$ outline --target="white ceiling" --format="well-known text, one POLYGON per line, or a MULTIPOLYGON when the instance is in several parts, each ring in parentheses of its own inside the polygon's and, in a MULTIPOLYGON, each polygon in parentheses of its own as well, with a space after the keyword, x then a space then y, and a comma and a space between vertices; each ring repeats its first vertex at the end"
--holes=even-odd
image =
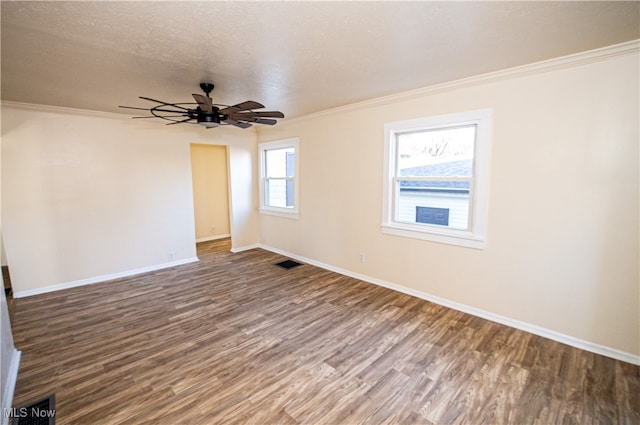
POLYGON ((192 102, 191 93, 199 93, 198 83, 211 80, 217 85, 212 95, 215 103, 232 104, 251 99, 292 117, 359 101, 640 38, 640 2, 242 2, 114 2, 25 2, 1 1, 1 96, 3 100, 123 113, 118 105, 145 106, 149 103, 136 98, 141 95, 172 102, 192 102))

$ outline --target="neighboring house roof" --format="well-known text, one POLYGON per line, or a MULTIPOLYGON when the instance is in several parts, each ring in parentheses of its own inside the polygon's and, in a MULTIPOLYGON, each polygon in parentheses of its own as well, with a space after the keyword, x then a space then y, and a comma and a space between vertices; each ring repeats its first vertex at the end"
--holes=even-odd
MULTIPOLYGON (((400 170, 400 176, 426 177, 433 176, 443 177, 444 176, 458 177, 465 176, 471 176, 473 163, 471 159, 466 160, 460 160, 415 167, 407 168, 400 170)), ((469 182, 465 181, 400 181, 401 190, 441 191, 469 192, 469 182)))

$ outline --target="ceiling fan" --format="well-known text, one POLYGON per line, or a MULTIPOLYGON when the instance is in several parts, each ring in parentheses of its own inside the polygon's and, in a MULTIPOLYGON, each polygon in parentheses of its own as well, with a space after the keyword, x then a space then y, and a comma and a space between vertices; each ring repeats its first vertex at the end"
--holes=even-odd
POLYGON ((142 96, 138 98, 157 103, 157 105, 147 108, 124 106, 118 106, 122 108, 150 111, 151 116, 137 116, 132 118, 136 119, 147 118, 159 118, 170 121, 167 125, 185 123, 202 125, 207 128, 212 128, 221 125, 232 125, 243 129, 251 127, 253 123, 272 125, 277 123, 276 118, 284 118, 284 114, 279 111, 254 111, 265 106, 255 101, 246 101, 232 106, 213 103, 210 94, 214 87, 214 83, 201 83, 200 87, 206 95, 198 94, 192 94, 195 102, 170 103, 142 96))

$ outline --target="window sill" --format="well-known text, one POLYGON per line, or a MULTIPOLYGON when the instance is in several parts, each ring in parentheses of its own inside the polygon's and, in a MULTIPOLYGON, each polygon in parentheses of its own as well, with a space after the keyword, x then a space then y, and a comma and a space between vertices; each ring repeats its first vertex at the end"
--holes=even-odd
POLYGON ((459 246, 483 250, 485 247, 485 239, 473 234, 472 232, 433 228, 425 229, 416 229, 411 226, 405 226, 393 224, 382 224, 382 233, 391 235, 417 239, 446 244, 459 246))
POLYGON ((299 217, 298 211, 294 210, 279 209, 271 208, 266 208, 262 207, 264 208, 259 208, 259 213, 263 215, 267 215, 281 217, 291 219, 298 219, 299 217))

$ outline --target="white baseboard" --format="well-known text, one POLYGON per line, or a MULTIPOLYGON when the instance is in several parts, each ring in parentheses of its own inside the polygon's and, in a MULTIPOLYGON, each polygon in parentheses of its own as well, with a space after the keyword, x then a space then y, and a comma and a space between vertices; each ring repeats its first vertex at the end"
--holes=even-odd
POLYGON ((258 244, 251 244, 253 245, 249 245, 240 247, 232 247, 230 251, 233 253, 237 253, 253 249, 260 248, 264 248, 262 245, 258 244))
POLYGON ((2 400, 1 400, 2 416, 1 425, 7 425, 9 422, 9 415, 4 414, 7 410, 12 407, 14 392, 17 381, 18 374, 21 355, 21 351, 14 349, 11 357, 11 361, 4 388, 2 388, 2 400))
POLYGON ((196 239, 196 243, 204 242, 221 239, 228 238, 232 236, 229 234, 221 234, 223 235, 219 235, 201 238, 196 239))
POLYGON ((82 286, 131 276, 172 267, 200 261, 197 257, 192 257, 186 259, 178 260, 156 265, 141 268, 113 274, 97 276, 90 278, 49 286, 22 291, 15 291, 13 295, 14 298, 19 298, 36 295, 82 286))
POLYGON ((257 247, 312 265, 347 276, 403 293, 478 317, 521 330, 581 349, 636 365, 640 365, 640 356, 570 336, 542 327, 503 316, 413 289, 337 267, 271 247, 259 243, 257 247))

